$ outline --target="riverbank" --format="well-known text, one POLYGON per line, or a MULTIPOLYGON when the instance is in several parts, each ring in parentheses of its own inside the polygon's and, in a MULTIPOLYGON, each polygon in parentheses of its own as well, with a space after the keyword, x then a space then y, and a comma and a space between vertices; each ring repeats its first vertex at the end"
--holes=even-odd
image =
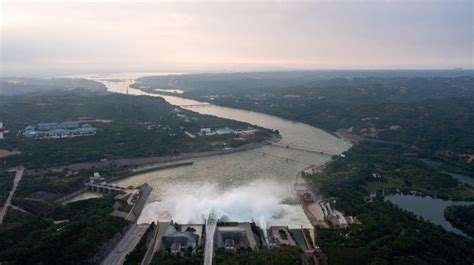
POLYGON ((281 140, 281 136, 277 134, 270 139, 257 143, 250 143, 239 147, 203 152, 197 152, 183 153, 176 156, 172 156, 148 157, 128 158, 89 162, 76 163, 58 167, 53 167, 42 170, 30 170, 26 173, 33 175, 40 175, 49 172, 74 171, 94 169, 100 169, 115 166, 129 166, 136 167, 154 164, 171 162, 205 157, 228 154, 250 150, 262 147, 281 140))
MULTIPOLYGON (((277 142, 281 140, 281 135, 275 134, 272 138, 263 142, 247 144, 243 146, 225 150, 218 150, 206 152, 200 152, 183 154, 179 156, 153 157, 113 160, 74 164, 62 167, 52 168, 46 170, 55 172, 68 170, 71 171, 106 168, 112 166, 143 166, 173 162, 206 157, 230 154, 246 151, 262 147, 277 142)), ((133 171, 106 179, 107 182, 111 182, 155 171, 193 165, 192 161, 188 162, 184 162, 171 164, 160 165, 133 171)), ((80 195, 88 191, 85 187, 55 200, 56 203, 62 203, 80 195)), ((40 175, 45 172, 36 171, 31 173, 35 175, 40 175)))

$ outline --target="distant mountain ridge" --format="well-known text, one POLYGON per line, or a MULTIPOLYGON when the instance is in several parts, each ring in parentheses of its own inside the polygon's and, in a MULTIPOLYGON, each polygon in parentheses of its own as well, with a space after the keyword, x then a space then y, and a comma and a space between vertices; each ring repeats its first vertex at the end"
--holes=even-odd
POLYGON ((81 89, 93 92, 106 92, 107 90, 106 86, 99 82, 91 80, 79 78, 55 78, 51 79, 35 78, 2 78, 0 81, 0 95, 17 95, 26 93, 37 92, 41 92, 55 90, 68 90, 81 89))

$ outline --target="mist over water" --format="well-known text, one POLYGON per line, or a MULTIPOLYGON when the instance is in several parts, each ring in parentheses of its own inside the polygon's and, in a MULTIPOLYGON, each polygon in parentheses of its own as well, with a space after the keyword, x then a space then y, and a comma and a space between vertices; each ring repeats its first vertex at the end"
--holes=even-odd
MULTIPOLYGON (((292 215, 293 207, 302 207, 298 205, 289 205, 284 203, 288 198, 288 191, 287 186, 274 181, 264 180, 258 179, 247 185, 236 187, 229 190, 223 190, 212 183, 199 187, 195 187, 194 191, 188 191, 188 194, 178 194, 173 190, 166 191, 160 201, 151 202, 147 205, 140 218, 139 222, 150 222, 155 221, 156 217, 166 218, 175 222, 185 224, 189 223, 198 224, 204 224, 209 213, 212 212, 218 217, 220 221, 245 222, 256 222, 260 227, 265 228, 269 224, 278 224, 282 222, 288 222, 283 218, 288 215, 292 215)), ((300 220, 293 224, 298 228, 300 224, 305 226, 309 226, 308 221, 300 220)))

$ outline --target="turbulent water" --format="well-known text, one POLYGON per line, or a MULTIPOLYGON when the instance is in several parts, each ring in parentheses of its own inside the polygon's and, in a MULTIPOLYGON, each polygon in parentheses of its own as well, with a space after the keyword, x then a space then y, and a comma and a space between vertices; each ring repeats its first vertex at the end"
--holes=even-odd
POLYGON ((218 221, 219 221, 220 215, 219 213, 212 209, 208 209, 208 213, 206 215, 206 220, 205 224, 206 230, 206 236, 204 252, 204 265, 212 265, 213 250, 214 240, 214 235, 218 221))
MULTIPOLYGON (((331 159, 324 155, 272 146, 267 146, 253 150, 225 155, 193 159, 194 166, 169 169, 144 174, 118 181, 119 185, 139 185, 146 182, 153 187, 153 192, 138 222, 147 222, 172 220, 179 223, 206 223, 205 215, 211 210, 221 213, 224 220, 247 222, 255 221, 259 226, 284 225, 295 228, 311 227, 301 207, 294 197, 293 186, 296 174, 308 165, 320 163, 331 159), (289 162, 284 158, 290 158, 299 162, 289 162)), ((312 126, 290 121, 273 116, 254 112, 210 105, 210 106, 190 109, 197 112, 246 122, 268 128, 279 130, 283 143, 322 149, 334 152, 341 152, 349 148, 350 144, 312 126)), ((112 77, 93 78, 102 82, 108 87, 109 91, 134 95, 150 95, 144 92, 129 87, 135 77, 128 75, 121 82, 103 81, 112 77)), ((176 105, 186 105, 200 103, 196 101, 170 96, 161 96, 170 103, 176 105)), ((120 76, 112 76, 116 79, 121 79, 120 76)))

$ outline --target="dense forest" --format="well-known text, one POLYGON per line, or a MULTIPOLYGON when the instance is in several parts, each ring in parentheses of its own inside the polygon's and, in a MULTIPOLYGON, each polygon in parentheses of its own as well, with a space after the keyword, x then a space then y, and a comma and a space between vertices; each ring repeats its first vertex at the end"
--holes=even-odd
MULTIPOLYGON (((215 142, 234 146, 244 144, 235 140, 233 135, 191 138, 186 133, 187 131, 195 134, 203 127, 219 128, 224 127, 235 129, 246 129, 249 124, 199 114, 181 109, 177 109, 160 98, 144 96, 132 96, 108 93, 99 94, 82 91, 55 91, 46 93, 33 93, 21 95, 0 97, 0 115, 5 126, 10 132, 5 139, 0 142, 0 149, 12 150, 17 149, 22 153, 1 159, 0 167, 9 167, 22 164, 29 168, 37 168, 68 164, 87 161, 98 161, 102 159, 172 155, 187 152, 209 151, 215 148, 215 142), (58 139, 47 139, 35 140, 23 138, 21 134, 26 126, 47 122, 59 122, 82 119, 82 124, 89 123, 98 129, 97 134, 93 136, 58 139)), ((264 139, 270 136, 270 132, 262 129, 259 139, 264 139)))
POLYGON ((336 157, 318 174, 305 176, 313 182, 318 193, 337 202, 335 206, 346 214, 356 216, 359 222, 346 229, 317 230, 317 243, 327 255, 330 264, 469 264, 474 261, 474 241, 446 231, 441 227, 425 221, 385 200, 383 194, 402 192, 459 200, 474 200, 474 190, 426 163, 426 158, 440 160, 467 174, 473 174, 474 134, 474 78, 471 71, 464 76, 439 75, 435 78, 425 74, 406 75, 400 72, 382 73, 361 73, 354 75, 346 72, 347 76, 303 78, 298 82, 296 76, 278 78, 274 76, 212 75, 183 76, 144 78, 135 85, 149 91, 158 88, 170 87, 184 89, 183 96, 220 105, 262 112, 302 122, 334 132, 341 129, 358 141, 343 157, 336 157))
MULTIPOLYGON (((474 171, 474 116, 474 78, 472 72, 465 71, 466 76, 450 77, 420 77, 421 74, 409 77, 396 77, 397 72, 392 73, 392 77, 355 77, 324 79, 314 77, 312 82, 307 76, 296 85, 282 86, 273 84, 285 78, 272 77, 274 82, 254 76, 235 76, 231 78, 227 75, 204 75, 174 76, 175 82, 168 81, 176 87, 184 86, 185 91, 181 96, 210 102, 214 104, 262 112, 306 123, 333 132, 343 128, 350 134, 369 139, 395 142, 409 146, 424 155, 450 163, 470 171, 474 171), (196 79, 198 83, 206 81, 207 87, 193 86, 191 81, 196 79), (238 81, 244 81, 238 86, 238 81)), ((144 78, 136 86, 143 86, 151 92, 158 80, 171 77, 144 78)), ((291 80, 297 80, 294 76, 291 80)), ((368 72, 374 74, 378 72, 368 72)))
POLYGON ((383 198, 381 189, 388 193, 391 187, 401 187, 402 192, 420 191, 435 196, 454 199, 474 199, 473 189, 452 179, 447 175, 434 172, 420 161, 416 162, 411 158, 409 153, 405 153, 398 146, 376 143, 359 143, 345 153, 347 157, 339 157, 332 162, 320 173, 308 177, 312 180, 314 185, 323 195, 336 201, 336 207, 349 215, 357 216, 360 223, 351 226, 347 229, 340 229, 318 230, 316 241, 327 255, 330 264, 441 264, 470 264, 474 259, 474 240, 445 231, 442 227, 424 221, 413 214, 398 208, 383 198), (381 175, 382 179, 375 179, 371 176, 374 172, 381 175))
POLYGON ((468 235, 474 238, 474 205, 465 206, 461 205, 459 206, 450 206, 446 208, 444 213, 446 218, 453 226, 458 228, 468 235))
MULTIPOLYGON (((276 249, 260 249, 257 251, 252 251, 241 249, 238 250, 235 254, 227 253, 223 250, 217 250, 213 259, 213 264, 220 265, 240 265, 244 264, 249 265, 299 265, 303 264, 303 254, 301 248, 294 246, 284 246, 276 249)), ((157 252, 154 257, 151 264, 156 265, 201 265, 203 258, 202 254, 193 255, 189 252, 184 253, 182 256, 177 256, 171 255, 166 252, 157 252)))
POLYGON ((46 92, 56 90, 62 90, 64 91, 77 89, 82 90, 94 92, 106 92, 107 88, 101 83, 90 80, 78 78, 54 78, 50 79, 42 78, 0 78, 0 96, 11 95, 17 95, 21 94, 30 93, 46 92))
POLYGON ((110 239, 129 224, 124 220, 110 215, 114 200, 112 195, 97 199, 92 199, 71 203, 63 207, 58 207, 50 214, 46 216, 41 216, 10 209, 6 217, 4 225, 0 226, 0 263, 5 264, 94 264, 92 259, 103 243, 110 239), (56 223, 52 221, 64 221, 56 223))
POLYGON ((10 192, 13 185, 14 174, 13 172, 1 171, 0 169, 0 208, 4 204, 10 192))

